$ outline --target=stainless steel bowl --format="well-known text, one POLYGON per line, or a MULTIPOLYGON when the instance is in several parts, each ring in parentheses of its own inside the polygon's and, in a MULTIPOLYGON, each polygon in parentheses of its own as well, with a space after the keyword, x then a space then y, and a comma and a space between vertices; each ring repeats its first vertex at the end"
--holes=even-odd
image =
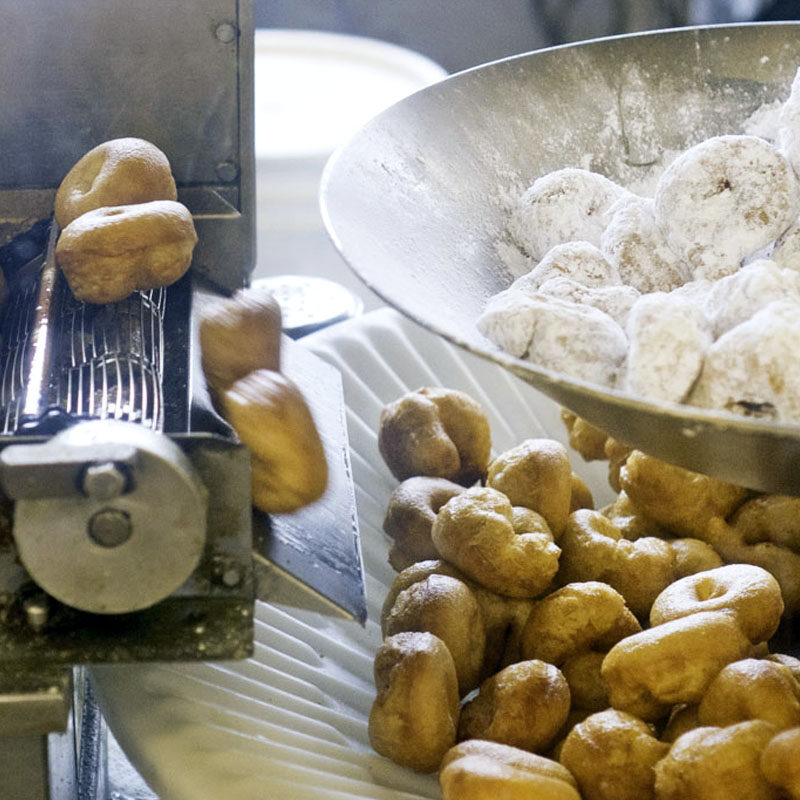
POLYGON ((683 405, 648 402, 553 373, 499 351, 480 334, 474 324, 487 299, 512 281, 503 258, 508 201, 543 173, 568 166, 589 168, 643 192, 672 155, 710 136, 748 130, 759 113, 784 99, 800 62, 800 26, 794 22, 678 29, 608 38, 524 54, 462 72, 411 96, 373 119, 330 159, 322 179, 321 206, 328 231, 346 261, 373 291, 418 323, 453 342, 502 365, 566 407, 625 442, 681 466, 764 491, 800 494, 800 427, 703 411, 683 405))

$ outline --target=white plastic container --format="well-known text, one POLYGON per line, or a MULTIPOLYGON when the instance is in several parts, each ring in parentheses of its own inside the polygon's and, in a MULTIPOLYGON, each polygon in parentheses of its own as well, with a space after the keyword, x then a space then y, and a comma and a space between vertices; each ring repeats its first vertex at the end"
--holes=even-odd
POLYGON ((338 282, 357 295, 368 310, 381 303, 351 272, 328 239, 319 210, 318 190, 322 169, 332 152, 373 116, 405 97, 446 76, 446 71, 426 57, 396 45, 372 39, 314 31, 259 29, 255 31, 255 118, 257 261, 253 279, 286 275, 318 276, 338 282))

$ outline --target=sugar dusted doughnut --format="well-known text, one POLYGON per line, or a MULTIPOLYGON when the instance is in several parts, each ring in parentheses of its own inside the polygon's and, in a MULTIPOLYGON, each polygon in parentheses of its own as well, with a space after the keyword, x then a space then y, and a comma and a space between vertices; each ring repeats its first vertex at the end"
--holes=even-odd
POLYGON ((444 478, 467 486, 476 482, 484 473, 490 457, 491 439, 488 419, 480 404, 465 392, 439 387, 423 387, 407 393, 384 407, 381 412, 378 433, 378 444, 381 455, 394 476, 400 481, 418 475, 444 478))
POLYGON ((542 283, 538 290, 539 294, 568 302, 594 307, 610 316, 619 325, 624 328, 631 309, 639 298, 641 294, 631 286, 619 285, 591 287, 579 282, 573 278, 561 277, 552 277, 542 283))
POLYGON ((540 288, 544 282, 557 278, 568 278, 587 288, 600 288, 620 285, 622 281, 616 268, 605 257, 598 247, 587 241, 571 241, 553 246, 529 273, 517 279, 511 286, 530 294, 540 288))
POLYGON ((427 632, 403 632, 386 639, 375 654, 374 675, 377 693, 369 714, 368 727, 370 742, 375 751, 398 764, 419 772, 432 772, 437 769, 443 756, 455 744, 459 709, 459 699, 455 668, 449 650, 439 638, 427 632))
POLYGON ((762 773, 770 784, 784 792, 787 800, 800 800, 800 759, 796 756, 800 750, 800 727, 796 727, 777 734, 769 741, 761 752, 760 765, 762 773))
POLYGON ((559 548, 554 544, 551 531, 543 516, 527 508, 513 507, 506 495, 492 488, 473 487, 455 496, 441 507, 432 528, 432 540, 441 557, 453 563, 474 581, 495 592, 509 597, 526 598, 535 597, 547 589, 558 569, 559 548))
POLYGON ((125 137, 104 142, 83 155, 62 180, 55 197, 55 215, 58 225, 63 229, 83 213, 102 207, 142 203, 157 200, 177 200, 177 190, 168 159, 162 151, 150 142, 139 138, 125 137))
POLYGON ((103 207, 82 214, 62 230, 56 246, 56 259, 75 297, 88 303, 107 303, 122 300, 134 291, 167 286, 181 278, 189 268, 197 236, 191 214, 186 207, 176 201, 161 200, 130 205, 103 207))
POLYGON ((457 744, 447 753, 442 761, 440 772, 440 783, 444 800, 485 800, 489 798, 502 798, 506 800, 529 800, 534 797, 544 800, 581 800, 574 777, 567 769, 557 762, 525 750, 489 741, 473 739, 457 744))
POLYGON ((800 351, 795 344, 800 338, 800 303, 775 301, 760 310, 749 319, 735 326, 714 342, 708 350, 701 373, 688 401, 702 408, 719 409, 743 416, 751 416, 779 422, 800 422, 800 351))
POLYGON ((633 305, 627 320, 626 329, 629 345, 622 384, 623 390, 655 401, 682 402, 688 394, 702 368, 705 354, 712 342, 710 327, 705 315, 692 303, 668 293, 654 292, 643 296, 633 305))
POLYGON ((546 752, 566 721, 570 708, 570 690, 560 670, 551 664, 538 660, 524 660, 504 668, 483 682, 477 695, 464 703, 459 721, 458 739, 485 739, 539 753, 546 752))
POLYGON ((754 644, 768 640, 776 632, 784 609, 784 605, 779 584, 771 574, 760 567, 747 564, 729 564, 724 566, 685 577, 667 586, 655 600, 650 611, 650 624, 654 626, 701 612, 717 611, 731 614, 735 618, 740 629, 754 644))
POLYGON ((613 709, 609 709, 593 714, 577 724, 568 734, 561 748, 559 760, 575 777, 584 800, 651 800, 655 797, 653 766, 668 752, 669 745, 657 739, 651 726, 632 715, 613 709))
POLYGON ((695 278, 716 279, 735 272, 743 259, 764 247, 781 235, 795 220, 800 210, 800 189, 793 170, 784 156, 768 142, 755 136, 739 135, 723 135, 706 140, 684 152, 669 165, 660 178, 655 194, 655 217, 671 248, 691 266, 695 278))
POLYGON ((643 293, 659 291, 668 292, 681 286, 691 278, 690 268, 669 247, 663 233, 656 224, 653 200, 630 193, 615 203, 608 212, 610 220, 601 238, 601 249, 610 262, 615 265, 623 282, 643 293))
POLYGON ((512 211, 508 227, 511 238, 527 255, 538 261, 555 245, 578 240, 588 241, 598 247, 606 222, 606 212, 619 198, 627 194, 627 190, 600 174, 577 168, 564 168, 539 177, 522 195, 512 211))

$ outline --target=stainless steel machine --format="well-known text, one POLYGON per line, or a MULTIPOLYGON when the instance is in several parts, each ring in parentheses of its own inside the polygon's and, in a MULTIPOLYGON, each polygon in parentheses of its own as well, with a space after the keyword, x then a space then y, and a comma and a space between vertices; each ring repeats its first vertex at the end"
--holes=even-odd
POLYGON ((40 0, 4 6, 0 45, 0 71, 4 86, 0 127, 0 264, 9 291, 0 327, 0 796, 4 800, 64 800, 90 796, 96 764, 81 712, 86 687, 75 665, 153 660, 241 659, 252 651, 255 597, 322 609, 364 621, 366 611, 340 379, 336 371, 289 341, 285 369, 306 394, 325 445, 332 480, 324 499, 292 516, 271 518, 250 509, 249 454, 210 403, 200 367, 194 308, 209 293, 228 293, 246 284, 254 262, 252 9, 246 0, 205 0, 189 4, 40 0), (99 143, 120 136, 138 136, 152 141, 169 156, 182 202, 192 211, 199 239, 189 274, 170 288, 138 293, 118 303, 95 307, 75 300, 53 260, 56 232, 51 220, 55 189, 77 158, 99 143))

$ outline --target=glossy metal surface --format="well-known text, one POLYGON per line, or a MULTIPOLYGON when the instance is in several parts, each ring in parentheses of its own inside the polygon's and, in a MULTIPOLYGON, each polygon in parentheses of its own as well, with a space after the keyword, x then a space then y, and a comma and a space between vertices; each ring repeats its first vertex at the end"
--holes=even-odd
POLYGON ((507 202, 540 175, 564 166, 588 167, 643 192, 670 156, 712 135, 743 131, 748 120, 767 105, 784 99, 800 61, 800 24, 778 23, 684 29, 610 38, 517 56, 460 73, 414 95, 376 117, 330 159, 323 178, 320 203, 331 237, 352 268, 379 296, 417 322, 457 344, 501 364, 555 400, 629 444, 680 465, 761 490, 800 494, 800 426, 773 424, 674 405, 650 403, 563 377, 502 353, 480 335, 474 324, 487 299, 511 283, 502 259, 507 202))

